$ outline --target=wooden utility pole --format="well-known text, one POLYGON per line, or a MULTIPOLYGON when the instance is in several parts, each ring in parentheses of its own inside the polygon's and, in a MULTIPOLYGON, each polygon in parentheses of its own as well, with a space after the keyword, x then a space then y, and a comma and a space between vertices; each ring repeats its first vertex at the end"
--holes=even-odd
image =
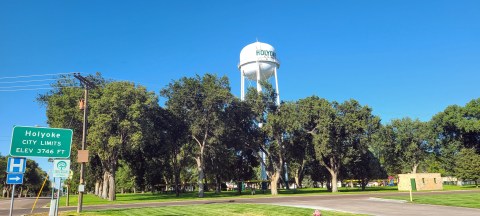
MULTIPOLYGON (((82 141, 81 150, 84 151, 86 147, 86 138, 87 132, 88 118, 88 90, 95 87, 95 85, 84 77, 79 74, 81 73, 74 73, 74 77, 76 78, 84 85, 85 91, 83 106, 84 113, 83 122, 83 130, 82 141)), ((84 185, 85 162, 81 162, 80 171, 80 178, 79 187, 83 187, 83 189, 85 188, 84 185)), ((79 191, 78 204, 77 209, 77 213, 79 213, 82 211, 83 203, 83 198, 84 190, 83 191, 79 191)))

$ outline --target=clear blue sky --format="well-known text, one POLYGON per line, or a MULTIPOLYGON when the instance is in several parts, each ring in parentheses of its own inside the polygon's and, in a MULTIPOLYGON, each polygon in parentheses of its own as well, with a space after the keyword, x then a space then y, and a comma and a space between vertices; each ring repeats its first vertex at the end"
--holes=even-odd
MULTIPOLYGON (((412 117, 426 121, 449 105, 455 104, 462 105, 479 96, 480 66, 480 0, 447 1, 292 1, 284 3, 280 1, 69 1, 30 1, 0 0, 0 77, 71 72, 80 72, 84 75, 98 71, 103 73, 104 77, 119 80, 129 80, 146 86, 149 90, 157 92, 172 80, 187 76, 209 72, 229 76, 234 95, 240 96, 240 74, 237 68, 240 50, 246 45, 257 40, 273 45, 282 64, 279 70, 280 98, 289 101, 315 95, 337 101, 353 98, 374 109, 374 113, 387 122, 393 118, 412 117)), ((45 109, 35 102, 35 97, 47 90, 38 90, 7 92, 6 86, 34 85, 34 83, 6 83, 20 79, 0 79, 0 154, 8 154, 13 125, 46 126, 45 109)), ((48 170, 45 160, 37 159, 44 169, 48 170)))

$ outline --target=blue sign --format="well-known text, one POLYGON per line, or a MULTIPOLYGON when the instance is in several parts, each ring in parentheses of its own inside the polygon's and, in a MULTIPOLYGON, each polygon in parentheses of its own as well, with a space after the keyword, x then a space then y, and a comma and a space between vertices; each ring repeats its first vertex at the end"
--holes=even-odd
POLYGON ((24 173, 26 168, 26 163, 27 159, 22 157, 10 157, 9 159, 8 157, 7 172, 8 173, 24 173))
POLYGON ((23 173, 8 173, 7 175, 7 179, 6 183, 9 184, 23 184, 23 173))

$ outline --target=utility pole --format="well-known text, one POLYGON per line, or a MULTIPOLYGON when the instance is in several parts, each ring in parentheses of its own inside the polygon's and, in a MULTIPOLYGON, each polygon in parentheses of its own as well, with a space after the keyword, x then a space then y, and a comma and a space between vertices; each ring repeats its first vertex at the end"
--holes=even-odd
MULTIPOLYGON (((79 74, 81 73, 74 73, 74 77, 76 78, 84 85, 85 91, 83 106, 84 113, 83 122, 83 130, 82 141, 81 150, 84 151, 86 146, 86 140, 88 120, 87 121, 88 113, 88 90, 91 88, 95 88, 95 85, 84 77, 79 74)), ((84 189, 84 176, 85 162, 81 162, 80 171, 80 180, 79 187, 83 187, 84 189)), ((81 191, 79 190, 78 204, 77 209, 77 213, 79 213, 82 211, 83 203, 83 198, 84 190, 81 191)))

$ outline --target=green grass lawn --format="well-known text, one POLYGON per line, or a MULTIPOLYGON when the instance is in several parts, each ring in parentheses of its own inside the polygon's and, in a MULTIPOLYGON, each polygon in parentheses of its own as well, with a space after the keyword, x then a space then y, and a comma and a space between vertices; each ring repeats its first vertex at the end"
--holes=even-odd
MULTIPOLYGON (((174 206, 149 208, 143 208, 121 209, 97 211, 85 211, 80 214, 82 216, 108 216, 112 215, 119 216, 136 216, 153 215, 157 216, 166 215, 170 216, 181 215, 190 216, 188 215, 203 216, 225 215, 260 216, 279 216, 302 215, 308 216, 313 214, 313 209, 290 207, 279 206, 259 204, 208 204, 206 205, 174 206)), ((360 215, 340 212, 326 211, 322 211, 322 216, 347 216, 360 215)), ((79 215, 75 212, 67 212, 59 214, 62 216, 70 216, 79 215)))
MULTIPOLYGON (((475 193, 455 194, 445 194, 423 195, 416 195, 413 192, 413 203, 431 204, 438 205, 455 206, 459 207, 480 208, 480 191, 475 193)), ((396 199, 410 201, 409 195, 403 195, 401 196, 397 196, 381 197, 388 199, 396 199)))
MULTIPOLYGON (((219 194, 215 194, 214 192, 205 192, 205 198, 198 198, 197 192, 193 192, 181 193, 179 197, 176 197, 174 193, 160 194, 145 193, 127 194, 117 194, 117 200, 112 202, 107 200, 102 199, 94 195, 88 194, 84 195, 84 205, 96 205, 118 203, 158 202, 167 202, 178 201, 195 200, 237 198, 250 198, 271 197, 270 191, 266 191, 264 194, 257 190, 255 195, 251 195, 250 191, 248 190, 239 195, 236 191, 223 191, 219 194)), ((286 196, 299 195, 303 196, 314 195, 328 195, 332 194, 323 188, 303 188, 305 189, 289 190, 279 190, 279 196, 286 196)), ((362 192, 360 188, 339 188, 339 190, 342 194, 355 193, 387 192, 396 192, 398 187, 371 187, 362 192)), ((78 195, 70 195, 69 202, 70 206, 76 205, 78 201, 78 195)), ((66 196, 61 196, 60 205, 65 207, 66 201, 66 196)))
MULTIPOLYGON (((158 194, 147 193, 125 194, 117 194, 117 200, 112 202, 107 200, 102 199, 94 195, 88 194, 84 195, 84 205, 93 205, 112 204, 129 203, 152 202, 169 202, 176 201, 199 200, 217 199, 240 198, 263 198, 271 197, 269 190, 264 194, 257 190, 255 195, 251 195, 250 191, 248 190, 239 195, 236 191, 223 191, 219 194, 215 194, 214 192, 205 192, 205 198, 197 198, 197 192, 193 192, 181 193, 179 197, 176 197, 174 193, 158 194)), ((328 195, 332 194, 324 188, 302 188, 304 189, 290 190, 279 190, 279 196, 299 196, 322 195, 328 195)), ((373 193, 396 192, 398 191, 396 186, 394 187, 368 187, 365 192, 358 188, 347 188, 345 187, 339 188, 339 194, 373 193)), ((443 190, 470 190, 475 189, 475 186, 458 186, 446 185, 443 190)), ((73 206, 77 205, 78 200, 78 195, 70 195, 69 205, 73 206)), ((61 198, 60 205, 65 207, 66 201, 66 197, 62 196, 61 198)))
POLYGON ((443 185, 443 190, 466 190, 479 189, 475 187, 475 185, 458 186, 456 186, 458 185, 443 185))

